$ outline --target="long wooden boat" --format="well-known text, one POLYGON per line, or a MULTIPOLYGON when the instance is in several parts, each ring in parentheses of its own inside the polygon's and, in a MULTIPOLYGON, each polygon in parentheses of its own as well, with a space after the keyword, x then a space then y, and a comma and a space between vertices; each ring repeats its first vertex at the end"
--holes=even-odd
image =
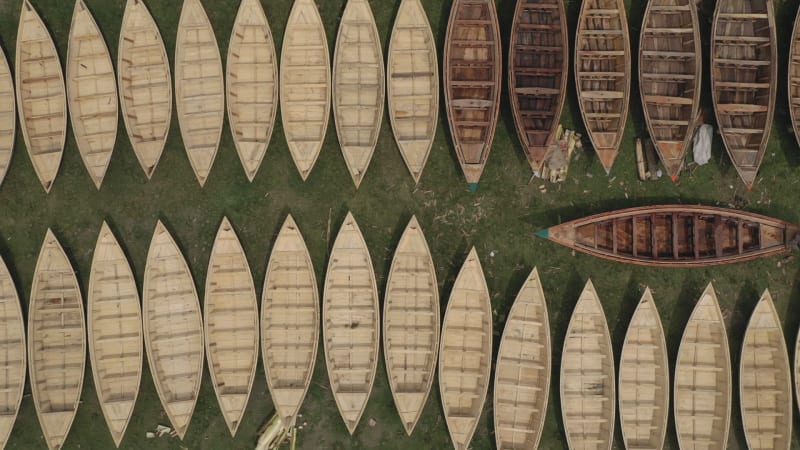
POLYGON ((490 372, 492 357, 492 313, 488 288, 480 261, 476 251, 473 246, 461 268, 452 289, 445 314, 440 345, 438 371, 440 394, 447 425, 455 450, 467 450, 474 434, 485 403, 490 381, 490 372))
POLYGON ((352 214, 348 212, 332 248, 325 281, 322 315, 325 357, 331 388, 339 411, 351 435, 355 430, 367 404, 374 382, 379 354, 380 330, 380 315, 376 281, 371 259, 365 240, 352 214))
POLYGON ((154 383, 163 407, 175 431, 183 439, 195 408, 202 376, 204 360, 204 344, 203 327, 198 296, 190 270, 178 246, 164 225, 159 221, 156 226, 148 253, 143 284, 143 325, 148 361, 154 383))
POLYGON ((15 139, 16 125, 16 112, 15 89, 11 71, 7 58, 4 52, 0 49, 0 185, 4 179, 8 170, 13 152, 15 139))
POLYGON ((495 2, 491 0, 455 0, 452 5, 446 34, 443 70, 445 102, 451 134, 459 161, 470 189, 475 190, 489 156, 498 121, 501 89, 502 63, 501 39, 495 2))
POLYGON ((319 298, 314 268, 303 237, 293 218, 289 214, 274 242, 268 265, 262 296, 261 327, 262 356, 269 390, 277 413, 287 429, 294 426, 298 413, 309 388, 313 374, 317 355, 320 324, 319 298))
POLYGON ((16 94, 21 128, 25 143, 35 171, 45 191, 49 193, 60 167, 66 137, 67 119, 66 93, 63 73, 56 48, 46 27, 29 0, 24 0, 22 4, 16 46, 15 76, 16 80, 16 94))
POLYGON ((273 132, 278 104, 278 66, 274 43, 269 23, 259 0, 243 0, 238 11, 229 42, 226 70, 226 95, 228 110, 228 117, 237 153, 248 178, 252 182, 264 158, 273 132))
POLYGON ((788 90, 789 110, 794 133, 798 143, 800 143, 800 13, 796 17, 790 42, 788 74, 788 90))
POLYGON ((302 179, 306 180, 318 158, 322 147, 327 129, 330 112, 331 82, 331 68, 326 33, 314 0, 295 0, 286 25, 281 53, 280 74, 280 100, 282 124, 290 152, 302 179))
POLYGON ((666 434, 669 411, 670 385, 668 358, 665 337, 659 313, 649 288, 644 293, 631 319, 622 348, 619 370, 619 409, 623 440, 627 449, 662 450, 666 434))
POLYGON ((70 430, 79 404, 83 385, 86 353, 86 331, 81 293, 75 273, 65 252, 52 232, 48 228, 35 268, 28 311, 28 347, 30 384, 37 415, 49 450, 56 450, 61 448, 70 430))
POLYGON ((713 286, 709 284, 698 301, 685 328, 679 349, 675 367, 674 386, 674 418, 680 448, 696 448, 700 447, 710 450, 723 450, 727 445, 731 412, 731 363, 725 324, 713 286))
POLYGON ((169 130, 172 113, 172 84, 169 62, 161 35, 156 24, 142 0, 127 0, 120 33, 117 69, 121 109, 126 129, 136 156, 147 178, 151 178, 163 152, 169 130))
POLYGON ((26 365, 26 344, 24 323, 18 293, 12 277, 3 259, 0 256, 0 320, 3 320, 4 326, 0 338, 0 344, 5 349, 0 355, 0 366, 4 374, 3 380, 4 389, 0 394, 0 448, 4 448, 7 442, 17 417, 21 402, 25 385, 26 365))
POLYGON ((516 6, 512 27, 508 61, 509 97, 517 133, 532 169, 536 173, 540 173, 549 148, 553 144, 566 96, 569 56, 566 15, 563 0, 518 0, 516 6))
POLYGON ((538 449, 544 425, 549 397, 552 359, 548 312, 544 294, 537 269, 534 268, 519 292, 508 315, 500 344, 495 371, 493 412, 496 443, 498 449, 538 449))
POLYGON ((69 37, 66 72, 66 84, 72 127, 82 160, 95 186, 99 189, 106 173, 116 142, 118 119, 118 99, 116 79, 112 62, 106 43, 98 26, 83 0, 76 0, 69 37))
POLYGON ((711 53, 711 80, 712 94, 718 126, 726 148, 735 168, 746 185, 751 190, 767 146, 775 112, 778 62, 777 56, 776 29, 772 0, 718 0, 712 26, 711 53))
POLYGON ((435 373, 440 331, 440 312, 438 287, 434 265, 427 242, 417 219, 413 215, 401 237, 394 255, 387 280, 383 319, 384 331, 383 338, 384 354, 388 379, 396 407, 406 432, 410 436, 421 415, 429 394, 435 373))
POLYGON ((706 206, 686 205, 661 205, 631 208, 598 214, 575 220, 538 231, 535 235, 595 256, 615 261, 650 266, 704 266, 737 262, 789 252, 796 246, 798 229, 796 225, 750 212, 706 206))
POLYGON ((230 432, 234 437, 240 424, 251 393, 258 359, 259 332, 257 300, 253 279, 245 253, 229 220, 224 217, 214 242, 208 266, 203 309, 206 350, 211 378, 222 413, 230 432))
POLYGON ((562 413, 568 446, 572 449, 603 449, 610 450, 612 446, 615 421, 616 396, 615 391, 615 370, 612 344, 602 305, 590 279, 578 300, 568 326, 562 356, 560 379, 560 390, 562 413))
POLYGON ((695 2, 691 0, 649 1, 646 9, 640 37, 639 54, 639 84, 644 114, 651 139, 665 169, 672 179, 676 181, 684 164, 685 156, 691 144, 694 128, 698 118, 702 76, 702 54, 698 15, 695 2))

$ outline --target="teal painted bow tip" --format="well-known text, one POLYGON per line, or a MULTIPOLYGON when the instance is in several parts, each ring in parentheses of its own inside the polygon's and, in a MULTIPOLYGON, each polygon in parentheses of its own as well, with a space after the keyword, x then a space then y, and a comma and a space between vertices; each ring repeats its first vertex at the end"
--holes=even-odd
POLYGON ((472 193, 473 191, 473 193, 477 191, 478 183, 468 183, 469 188, 472 193))
POLYGON ((543 230, 536 231, 534 234, 538 237, 545 239, 548 239, 549 237, 549 229, 541 229, 543 230))

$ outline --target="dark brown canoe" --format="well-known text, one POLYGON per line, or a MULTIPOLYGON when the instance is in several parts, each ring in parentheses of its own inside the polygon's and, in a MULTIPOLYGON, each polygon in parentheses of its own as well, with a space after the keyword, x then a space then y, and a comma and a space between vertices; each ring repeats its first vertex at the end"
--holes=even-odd
POLYGON ((679 205, 664 205, 632 208, 598 214, 572 221, 537 232, 537 236, 595 256, 620 262, 651 266, 708 266, 742 261, 785 253, 796 247, 798 242, 798 227, 787 222, 748 212, 714 207, 679 205))

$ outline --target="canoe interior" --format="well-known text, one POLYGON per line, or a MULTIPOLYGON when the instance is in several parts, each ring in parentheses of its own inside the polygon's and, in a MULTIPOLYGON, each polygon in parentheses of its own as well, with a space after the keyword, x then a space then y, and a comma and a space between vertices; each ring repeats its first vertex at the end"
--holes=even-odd
POLYGON ((790 45, 789 55, 788 78, 789 110, 795 137, 800 144, 800 14, 798 14, 795 20, 790 45))
POLYGON ((0 50, 0 184, 2 184, 9 167, 14 146, 16 127, 16 107, 14 85, 11 70, 5 53, 0 50))
POLYGON ((4 389, 0 396, 0 447, 4 448, 14 425, 21 402, 25 385, 26 369, 26 347, 25 330, 20 301, 17 290, 12 277, 4 261, 0 257, 0 319, 4 325, 0 338, 0 344, 5 349, 0 355, 0 364, 3 368, 4 374, 4 389))

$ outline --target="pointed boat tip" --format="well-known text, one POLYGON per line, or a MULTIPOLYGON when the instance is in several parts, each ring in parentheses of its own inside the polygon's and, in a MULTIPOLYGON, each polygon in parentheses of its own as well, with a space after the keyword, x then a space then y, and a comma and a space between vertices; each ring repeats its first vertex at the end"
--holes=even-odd
POLYGON ((478 183, 476 182, 474 183, 468 183, 468 186, 471 192, 475 193, 476 192, 478 187, 478 183))
POLYGON ((748 184, 747 187, 748 191, 752 191, 753 189, 753 184, 748 184))
POLYGON ((670 178, 673 183, 677 183, 679 178, 678 175, 671 175, 670 178))
POLYGON ((540 238, 547 239, 549 239, 549 228, 544 228, 546 229, 537 230, 539 231, 534 232, 534 235, 540 238))

